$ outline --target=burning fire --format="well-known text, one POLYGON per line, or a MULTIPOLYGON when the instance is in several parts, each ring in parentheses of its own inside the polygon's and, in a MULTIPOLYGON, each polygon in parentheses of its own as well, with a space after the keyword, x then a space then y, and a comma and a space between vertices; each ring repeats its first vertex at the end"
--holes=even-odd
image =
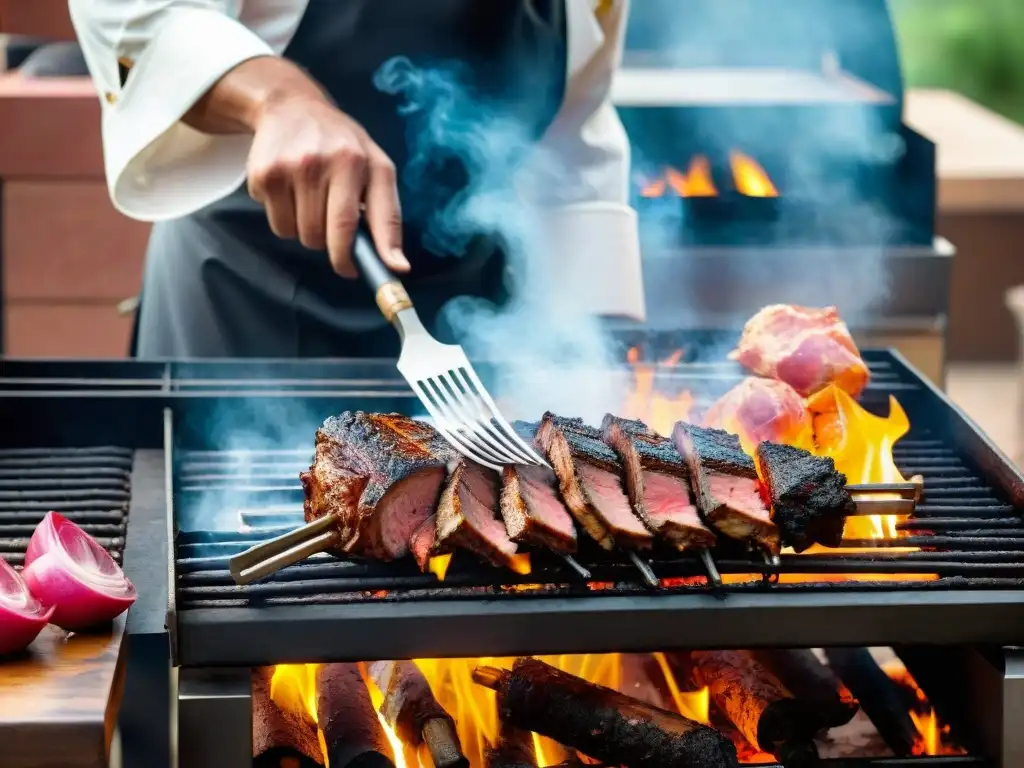
MULTIPOLYGON (((909 419, 896 399, 890 396, 890 414, 886 417, 877 416, 867 411, 839 387, 829 386, 806 400, 813 421, 813 441, 808 434, 794 434, 788 442, 834 460, 838 470, 846 475, 850 484, 906 482, 893 460, 893 447, 910 429, 909 419)), ((670 435, 675 422, 692 418, 696 400, 689 390, 668 395, 658 389, 658 375, 678 363, 682 353, 678 352, 658 364, 644 363, 638 348, 631 348, 626 355, 633 375, 632 386, 621 409, 625 417, 642 420, 661 435, 670 435)), ((847 522, 845 537, 851 539, 894 539, 899 537, 897 526, 906 517, 898 515, 851 516, 847 522)), ((744 449, 750 452, 755 446, 740 433, 744 449)), ((864 574, 858 578, 875 580, 890 577, 864 574)), ((824 551, 814 546, 807 553, 824 551)), ((934 578, 920 575, 915 578, 934 578)))
POLYGON ((920 756, 949 756, 966 754, 965 750, 949 740, 949 726, 941 724, 934 709, 930 704, 926 695, 899 659, 891 659, 881 665, 886 674, 896 683, 912 692, 917 704, 909 713, 911 720, 918 732, 918 737, 914 747, 914 754, 920 756))
POLYGON ((768 175, 759 163, 747 155, 738 151, 732 151, 730 155, 730 163, 736 188, 740 193, 748 197, 765 198, 773 198, 778 197, 778 192, 768 175))
POLYGON ((701 197, 717 197, 718 192, 713 180, 710 161, 704 156, 697 155, 691 162, 688 169, 685 173, 673 168, 667 168, 661 176, 655 179, 646 181, 641 184, 641 196, 648 198, 658 198, 663 197, 671 190, 676 196, 684 198, 701 197))
POLYGON ((683 391, 673 396, 668 396, 658 391, 656 387, 659 372, 664 372, 676 366, 683 355, 681 351, 675 353, 660 363, 654 364, 642 362, 639 349, 635 347, 628 350, 627 359, 631 366, 634 379, 632 391, 628 395, 622 407, 622 413, 625 418, 641 420, 661 435, 670 435, 676 422, 689 419, 695 399, 690 391, 683 391))

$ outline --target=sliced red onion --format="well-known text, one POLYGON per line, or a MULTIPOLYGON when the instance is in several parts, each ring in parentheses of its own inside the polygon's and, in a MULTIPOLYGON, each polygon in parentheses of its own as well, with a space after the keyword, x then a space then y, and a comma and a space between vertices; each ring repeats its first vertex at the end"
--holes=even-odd
POLYGON ((20 651, 28 647, 50 620, 53 613, 53 607, 47 608, 32 595, 22 578, 6 561, 0 558, 0 655, 20 651))
POLYGON ((136 599, 135 588, 112 558, 95 540, 79 527, 59 514, 51 511, 47 514, 34 531, 25 557, 24 580, 31 593, 43 604, 54 608, 51 622, 67 630, 81 629, 108 622, 129 608, 136 599))

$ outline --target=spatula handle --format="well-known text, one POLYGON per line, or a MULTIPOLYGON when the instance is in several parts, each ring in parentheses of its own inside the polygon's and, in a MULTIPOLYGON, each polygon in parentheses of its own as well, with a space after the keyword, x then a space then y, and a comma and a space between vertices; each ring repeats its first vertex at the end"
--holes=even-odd
POLYGON ((357 231, 353 251, 353 258, 362 278, 374 293, 377 305, 383 315, 390 323, 394 323, 395 319, 399 312, 413 307, 412 301, 401 282, 382 261, 369 233, 362 224, 357 231))

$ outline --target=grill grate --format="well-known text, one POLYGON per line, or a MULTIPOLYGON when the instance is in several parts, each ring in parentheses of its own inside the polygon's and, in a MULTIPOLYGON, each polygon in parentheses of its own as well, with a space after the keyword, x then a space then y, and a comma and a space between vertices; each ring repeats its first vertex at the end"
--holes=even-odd
POLYGON ((120 563, 123 549, 130 497, 131 449, 116 447, 90 447, 86 448, 33 448, 0 450, 0 555, 12 565, 20 566, 32 532, 48 511, 56 511, 75 523, 92 536, 120 563))
MULTIPOLYGON (((237 607, 260 603, 270 605, 496 597, 509 600, 583 592, 592 595, 623 595, 643 590, 639 576, 626 559, 584 546, 578 557, 599 584, 584 585, 560 560, 544 553, 533 553, 533 574, 523 577, 478 564, 470 554, 456 554, 445 582, 419 572, 410 561, 389 564, 341 561, 321 554, 246 588, 235 586, 227 570, 227 558, 303 523, 298 472, 309 467, 309 449, 265 451, 180 451, 177 456, 177 501, 181 510, 212 504, 227 512, 222 519, 233 521, 235 530, 181 532, 177 541, 178 608, 237 607)), ((923 475, 925 492, 912 518, 899 525, 900 538, 891 540, 847 540, 846 548, 870 548, 870 552, 784 555, 776 568, 724 542, 713 554, 722 575, 762 574, 773 581, 782 576, 778 590, 1015 587, 1024 582, 1024 520, 999 490, 986 481, 943 441, 926 429, 914 429, 894 450, 895 461, 905 476, 923 475), (939 575, 931 581, 895 580, 893 575, 939 575), (919 548, 916 552, 898 552, 898 548, 919 548), (789 583, 798 573, 805 581, 789 583), (841 578, 854 573, 859 580, 841 578)), ((671 591, 708 589, 699 558, 664 550, 655 554, 651 567, 671 591)), ((762 587, 756 577, 724 586, 725 591, 762 587)))

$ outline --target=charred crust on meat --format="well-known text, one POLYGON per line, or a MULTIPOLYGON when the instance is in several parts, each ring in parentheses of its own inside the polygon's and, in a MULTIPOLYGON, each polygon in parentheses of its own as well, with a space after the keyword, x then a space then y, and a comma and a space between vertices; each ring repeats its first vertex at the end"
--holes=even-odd
POLYGON ((309 522, 330 514, 337 519, 338 550, 345 554, 363 555, 382 560, 392 560, 407 553, 409 533, 404 527, 416 528, 433 510, 450 462, 456 457, 455 452, 432 426, 398 414, 371 414, 355 411, 328 418, 316 433, 314 461, 309 471, 301 474, 300 479, 304 492, 304 517, 309 522), (396 522, 384 507, 393 491, 395 501, 405 503, 404 513, 396 522))
POLYGON ((828 547, 837 547, 841 544, 846 517, 855 512, 855 504, 846 488, 847 478, 835 468, 832 458, 814 456, 806 451, 790 446, 766 442, 762 442, 756 449, 757 464, 772 501, 773 521, 779 529, 783 545, 791 546, 799 553, 816 543, 828 547))
MULTIPOLYGON (((753 459, 743 451, 739 437, 723 430, 701 427, 691 424, 681 422, 676 425, 676 434, 682 433, 689 440, 694 455, 699 457, 701 464, 705 470, 719 472, 739 477, 757 478, 756 468, 753 459)), ((675 444, 680 448, 678 439, 675 444)))
MULTIPOLYGON (((613 448, 627 440, 631 441, 640 460, 642 468, 649 471, 657 471, 678 476, 685 479, 688 473, 685 462, 670 438, 657 434, 641 421, 627 419, 607 414, 602 423, 602 434, 606 443, 613 448)), ((617 451, 621 459, 623 453, 617 451)))
POLYGON ((511 465, 504 468, 500 502, 500 510, 509 538, 514 541, 561 553, 570 554, 577 551, 576 531, 569 513, 558 495, 558 482, 553 472, 545 467, 528 467, 511 465))

